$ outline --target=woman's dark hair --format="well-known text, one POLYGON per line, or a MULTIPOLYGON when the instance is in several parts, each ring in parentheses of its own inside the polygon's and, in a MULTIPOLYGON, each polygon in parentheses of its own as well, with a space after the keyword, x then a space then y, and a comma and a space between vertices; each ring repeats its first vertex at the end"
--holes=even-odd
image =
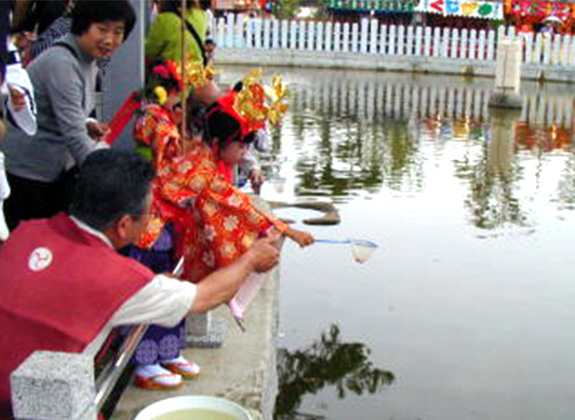
POLYGON ((232 142, 237 141, 248 144, 252 143, 255 138, 255 132, 250 133, 246 136, 242 136, 242 132, 239 122, 232 116, 221 110, 219 105, 217 102, 210 105, 206 111, 204 133, 204 141, 210 145, 215 143, 221 148, 232 142))
POLYGON ((200 6, 202 10, 207 10, 211 9, 211 0, 200 0, 200 6))
POLYGON ((93 152, 86 159, 81 168, 70 208, 70 214, 96 230, 103 231, 109 228, 122 216, 129 215, 137 219, 141 218, 146 211, 147 199, 154 174, 151 164, 139 155, 133 152, 108 149, 93 152))
POLYGON ((110 21, 123 21, 125 25, 124 38, 124 42, 128 37, 136 24, 136 14, 130 0, 107 0, 103 1, 87 0, 78 0, 76 5, 72 13, 72 25, 70 31, 73 34, 79 36, 87 32, 92 24, 110 21))
MULTIPOLYGON (((181 10, 182 1, 180 0, 160 0, 161 9, 160 9, 162 13, 165 12, 174 13, 179 14, 180 8, 181 10)), ((190 9, 194 6, 194 2, 191 0, 187 0, 186 4, 186 8, 189 10, 190 9)))

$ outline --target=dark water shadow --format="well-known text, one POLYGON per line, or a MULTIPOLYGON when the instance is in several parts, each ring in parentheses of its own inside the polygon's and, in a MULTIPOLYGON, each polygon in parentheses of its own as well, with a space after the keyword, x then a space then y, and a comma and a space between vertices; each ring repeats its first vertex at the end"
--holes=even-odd
POLYGON ((319 419, 323 417, 297 412, 305 396, 311 394, 316 394, 327 387, 334 387, 339 399, 343 399, 350 394, 354 395, 375 394, 394 382, 395 378, 393 372, 375 367, 369 359, 371 351, 367 346, 361 343, 343 342, 338 325, 333 324, 327 332, 322 334, 319 340, 303 350, 289 351, 285 349, 279 350, 278 359, 279 394, 276 400, 276 409, 274 417, 276 420, 319 419))

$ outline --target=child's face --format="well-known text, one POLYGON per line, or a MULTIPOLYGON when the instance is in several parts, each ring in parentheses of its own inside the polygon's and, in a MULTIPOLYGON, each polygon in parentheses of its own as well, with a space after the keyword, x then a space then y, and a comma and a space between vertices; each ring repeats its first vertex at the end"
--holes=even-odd
POLYGON ((249 146, 245 143, 234 141, 229 144, 223 148, 220 152, 220 158, 228 165, 235 165, 240 163, 244 158, 249 146))

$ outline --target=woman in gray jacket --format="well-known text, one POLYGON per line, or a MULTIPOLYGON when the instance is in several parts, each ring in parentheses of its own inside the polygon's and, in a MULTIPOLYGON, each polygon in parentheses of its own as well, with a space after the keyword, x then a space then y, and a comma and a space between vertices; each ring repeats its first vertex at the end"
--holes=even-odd
POLYGON ((82 162, 89 153, 106 145, 100 141, 107 133, 107 126, 89 118, 95 108, 95 96, 97 69, 95 60, 110 58, 127 37, 135 23, 135 12, 128 0, 117 0, 104 4, 88 0, 79 0, 73 14, 71 32, 29 65, 28 70, 36 94, 38 131, 33 137, 17 131, 10 132, 0 147, 5 152, 8 178, 13 193, 5 204, 5 213, 8 225, 13 230, 21 220, 51 217, 58 212, 67 210, 70 194, 70 178, 68 170, 73 166, 82 162))

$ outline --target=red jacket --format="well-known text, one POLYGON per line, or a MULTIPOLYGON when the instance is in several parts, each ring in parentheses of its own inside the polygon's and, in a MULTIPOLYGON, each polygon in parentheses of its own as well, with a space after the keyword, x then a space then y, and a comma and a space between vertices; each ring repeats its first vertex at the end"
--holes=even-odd
POLYGON ((0 250, 0 419, 11 418, 9 376, 34 350, 42 350, 70 352, 80 352, 97 336, 120 306, 150 281, 155 276, 150 270, 137 262, 122 256, 99 238, 79 228, 68 216, 61 214, 51 219, 33 221, 22 223, 0 250))

